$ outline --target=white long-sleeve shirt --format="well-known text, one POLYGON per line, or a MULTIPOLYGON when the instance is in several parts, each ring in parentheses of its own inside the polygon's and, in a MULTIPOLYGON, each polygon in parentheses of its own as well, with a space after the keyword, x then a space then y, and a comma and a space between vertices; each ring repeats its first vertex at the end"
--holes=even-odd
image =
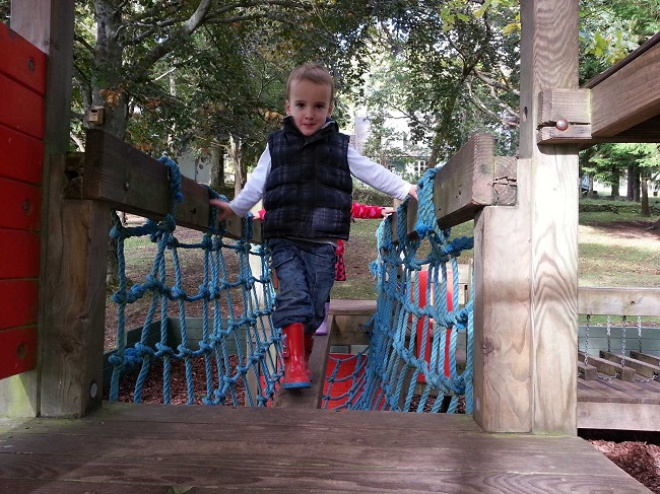
MULTIPOLYGON (((404 200, 410 191, 411 185, 379 164, 359 154, 353 146, 349 145, 347 156, 350 173, 358 179, 377 190, 400 200, 404 200)), ((263 197, 266 180, 270 172, 271 166, 271 158, 268 145, 261 156, 255 169, 240 194, 233 199, 229 205, 236 215, 244 218, 254 205, 263 197)))

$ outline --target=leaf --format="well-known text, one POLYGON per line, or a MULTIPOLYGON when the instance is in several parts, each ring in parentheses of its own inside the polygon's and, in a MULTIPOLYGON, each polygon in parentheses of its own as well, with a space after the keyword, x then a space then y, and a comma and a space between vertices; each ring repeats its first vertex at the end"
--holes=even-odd
POLYGON ((192 490, 194 486, 172 486, 168 489, 167 494, 184 494, 192 490))

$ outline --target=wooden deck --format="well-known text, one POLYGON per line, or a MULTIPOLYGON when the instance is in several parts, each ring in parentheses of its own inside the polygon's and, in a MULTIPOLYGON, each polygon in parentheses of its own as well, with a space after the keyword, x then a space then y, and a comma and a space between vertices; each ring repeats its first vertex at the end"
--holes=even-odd
POLYGON ((454 493, 651 493, 635 481, 580 438, 492 434, 483 434, 470 417, 406 413, 366 412, 336 412, 325 410, 245 409, 217 407, 105 404, 101 410, 84 419, 0 419, 0 492, 30 494, 155 494, 236 492, 241 493, 414 493, 431 492, 454 493))
POLYGON ((626 381, 618 378, 605 380, 601 379, 586 379, 582 376, 578 378, 578 428, 630 430, 660 431, 660 424, 658 420, 660 416, 660 382, 633 372, 632 380, 626 381))

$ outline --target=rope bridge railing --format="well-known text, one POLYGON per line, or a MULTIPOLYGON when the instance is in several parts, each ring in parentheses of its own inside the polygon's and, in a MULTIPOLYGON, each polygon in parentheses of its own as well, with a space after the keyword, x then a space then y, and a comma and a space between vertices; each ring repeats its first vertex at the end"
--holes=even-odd
MULTIPOLYGON (((132 395, 134 402, 143 402, 143 386, 150 372, 160 372, 162 381, 162 403, 172 403, 172 367, 181 363, 185 369, 185 403, 192 404, 201 396, 201 403, 208 405, 268 406, 276 392, 282 373, 280 329, 271 329, 270 315, 274 307, 275 291, 272 285, 268 246, 251 244, 253 221, 243 222, 243 234, 239 240, 228 239, 224 231, 217 228, 216 210, 210 216, 208 230, 198 243, 184 243, 177 239, 175 213, 182 198, 178 167, 171 160, 161 158, 169 170, 171 211, 160 223, 149 220, 139 227, 125 227, 115 213, 112 235, 117 240, 119 286, 113 297, 117 307, 117 342, 115 351, 109 360, 113 367, 108 399, 119 400, 120 377, 129 371, 138 372, 132 395), (156 247, 150 274, 129 288, 126 272, 125 241, 146 235, 156 247), (203 251, 203 264, 199 288, 195 294, 188 293, 182 283, 182 267, 179 253, 182 249, 203 251), (146 297, 151 298, 139 341, 132 346, 126 344, 126 307, 146 297), (190 303, 202 303, 202 334, 196 346, 189 341, 186 320, 186 306, 190 303), (168 323, 172 312, 178 312, 180 335, 173 339, 168 323), (160 327, 158 342, 150 343, 150 333, 155 320, 160 327), (237 258, 238 274, 227 267, 229 256, 237 258), (200 382, 204 381, 203 392, 198 391, 200 382)), ((459 396, 471 395, 471 302, 459 310, 457 258, 461 251, 472 246, 472 239, 449 240, 449 230, 440 230, 434 217, 432 196, 433 174, 433 169, 419 182, 420 204, 416 228, 418 235, 411 239, 406 233, 404 221, 399 222, 394 235, 390 218, 381 224, 378 234, 379 258, 371 265, 379 293, 378 310, 374 319, 372 341, 368 350, 354 357, 358 362, 350 375, 338 379, 339 362, 328 377, 326 401, 342 401, 341 407, 361 409, 440 411, 441 399, 429 406, 430 396, 436 394, 451 397, 450 412, 456 411, 459 396), (459 376, 456 363, 457 332, 461 329, 467 329, 467 367, 459 376), (343 380, 350 390, 343 394, 332 393, 332 387, 343 380), (414 396, 415 384, 422 379, 427 383, 422 396, 414 396), (420 307, 420 291, 433 294, 433 300, 420 307), (453 298, 447 304, 448 279, 454 279, 453 298), (410 331, 411 327, 424 327, 419 335, 410 331), (419 274, 423 271, 429 273, 424 284, 419 274), (422 256, 420 248, 425 245, 428 253, 422 256)), ((410 202, 400 207, 397 217, 405 217, 410 202)), ((466 412, 471 410, 471 401, 466 399, 466 412)), ((216 193, 209 188, 209 197, 217 197, 216 193)))
POLYGON ((472 413, 472 296, 464 307, 459 307, 459 276, 457 258, 463 250, 472 249, 473 239, 464 237, 450 240, 450 229, 439 229, 434 210, 433 189, 437 169, 428 170, 418 184, 419 204, 414 235, 408 235, 405 221, 396 221, 415 213, 407 210, 413 203, 409 200, 398 209, 397 215, 382 222, 378 231, 378 258, 371 267, 376 279, 378 298, 377 311, 373 318, 371 344, 368 350, 352 357, 332 361, 323 407, 356 409, 429 412, 456 412, 460 397, 465 397, 465 413, 472 413), (465 369, 459 373, 456 356, 459 330, 466 330, 466 356, 465 369), (346 382, 353 382, 346 392, 333 397, 332 388, 338 384, 344 389, 346 382), (355 369, 352 373, 341 372, 342 364, 355 369), (332 400, 341 400, 341 406, 332 405, 332 400), (445 400, 437 397, 447 397, 449 402, 444 408, 445 400), (418 382, 426 383, 419 392, 418 382), (430 293, 429 303, 423 303, 430 293))
MULTIPOLYGON (((210 215, 209 228, 198 243, 182 243, 176 237, 175 211, 182 199, 180 174, 176 163, 165 158, 160 159, 169 169, 171 210, 164 220, 157 223, 148 219, 141 227, 125 228, 115 212, 112 235, 117 241, 119 287, 112 299, 117 305, 118 318, 116 350, 109 360, 114 365, 109 395, 111 401, 118 401, 120 376, 125 372, 140 367, 133 395, 135 402, 142 402, 142 388, 153 362, 162 362, 163 403, 171 403, 171 370, 173 362, 184 362, 187 404, 193 404, 195 397, 193 365, 196 360, 202 359, 205 388, 202 403, 210 405, 243 405, 236 388, 246 389, 245 380, 250 372, 263 378, 256 381, 256 389, 245 392, 244 403, 250 406, 263 406, 273 397, 281 372, 277 360, 281 354, 279 333, 270 331, 270 317, 274 303, 274 291, 271 280, 267 247, 250 245, 252 221, 245 222, 242 238, 237 241, 228 240, 217 226, 217 210, 210 215), (128 289, 124 249, 125 241, 132 237, 148 235, 157 246, 151 271, 144 281, 134 284, 128 289), (203 251, 202 279, 197 294, 188 294, 183 287, 179 253, 180 249, 198 249, 203 251), (151 299, 139 342, 132 347, 126 347, 126 306, 150 295, 151 299), (188 344, 185 303, 202 302, 202 336, 197 349, 188 344), (173 349, 168 328, 168 311, 171 304, 177 304, 180 323, 180 344, 173 349), (153 347, 147 343, 152 322, 160 316, 160 339, 153 347), (239 271, 237 275, 227 270, 227 255, 237 256, 239 271), (250 255, 261 259, 261 271, 256 278, 250 266, 250 255), (223 314, 221 307, 223 300, 228 314, 223 314)), ((220 197, 209 188, 209 197, 220 197)))

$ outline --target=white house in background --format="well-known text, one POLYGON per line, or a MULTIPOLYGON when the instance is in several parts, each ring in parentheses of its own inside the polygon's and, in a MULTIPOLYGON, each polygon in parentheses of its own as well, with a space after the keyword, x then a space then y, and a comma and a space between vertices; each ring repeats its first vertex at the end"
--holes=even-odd
POLYGON ((182 175, 203 184, 210 184, 210 168, 210 156, 196 157, 194 153, 188 149, 185 149, 180 155, 174 158, 178 165, 182 175))
MULTIPOLYGON (((403 155, 399 157, 400 161, 406 161, 405 166, 405 172, 396 166, 397 157, 389 157, 389 163, 382 163, 395 172, 399 174, 403 173, 413 176, 421 176, 426 169, 430 154, 430 150, 420 145, 412 146, 409 140, 405 138, 388 143, 391 147, 403 150, 403 155)), ((364 146, 371 134, 371 125, 366 110, 360 109, 355 112, 354 123, 354 134, 351 135, 351 142, 358 152, 365 155, 364 146)), ((402 113, 393 112, 391 117, 385 120, 385 126, 405 136, 410 136, 410 131, 406 120, 402 113)), ((376 156, 368 156, 375 161, 381 162, 383 160, 376 156)))

